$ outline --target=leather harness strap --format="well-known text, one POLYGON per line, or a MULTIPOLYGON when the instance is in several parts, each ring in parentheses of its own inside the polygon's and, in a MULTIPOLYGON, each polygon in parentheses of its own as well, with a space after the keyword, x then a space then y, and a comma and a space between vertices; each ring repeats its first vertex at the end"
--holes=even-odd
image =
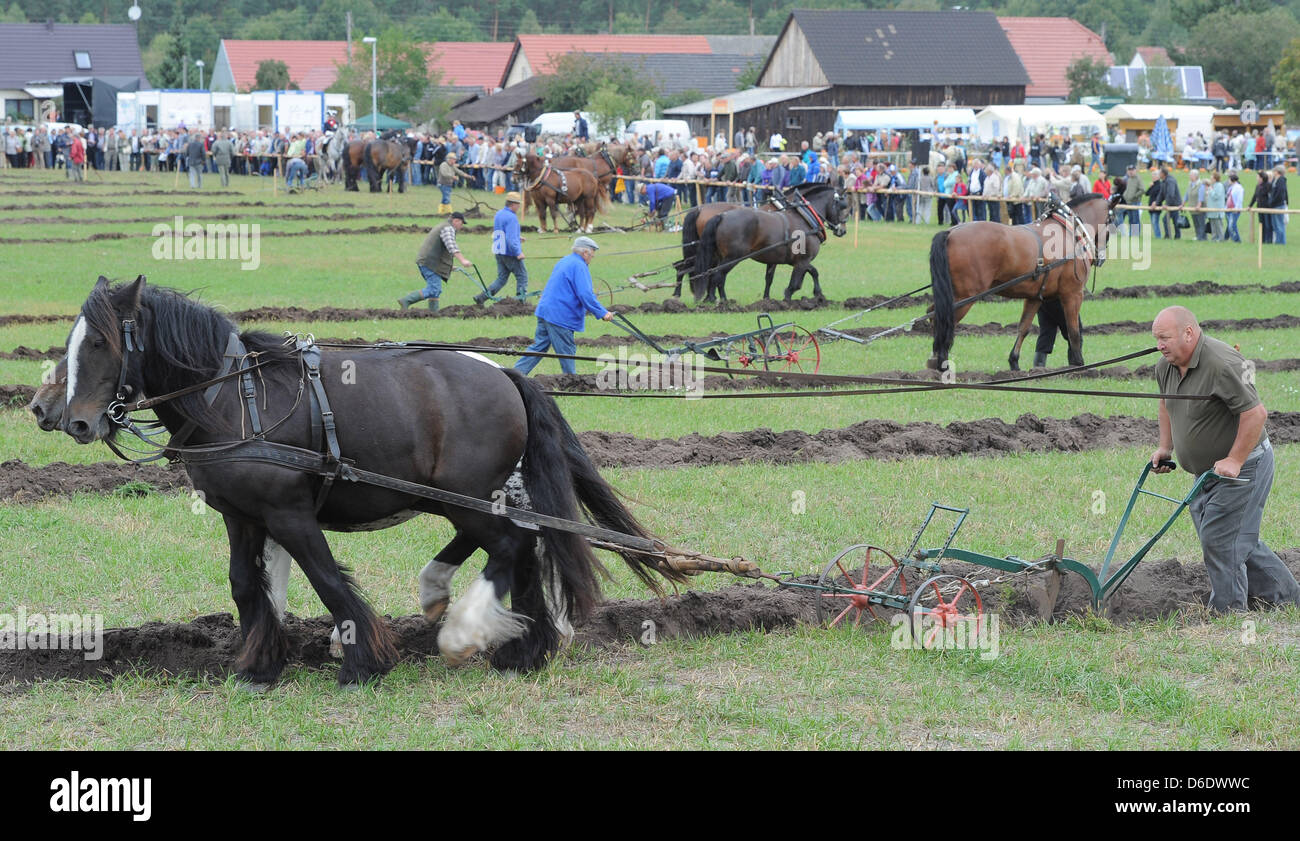
POLYGON ((335 418, 321 378, 320 364, 321 354, 319 347, 312 340, 299 340, 297 346, 306 369, 307 379, 311 386, 310 399, 313 446, 320 446, 324 451, 323 473, 324 479, 316 497, 315 510, 319 512, 326 500, 334 482, 342 470, 341 450, 338 442, 335 418))

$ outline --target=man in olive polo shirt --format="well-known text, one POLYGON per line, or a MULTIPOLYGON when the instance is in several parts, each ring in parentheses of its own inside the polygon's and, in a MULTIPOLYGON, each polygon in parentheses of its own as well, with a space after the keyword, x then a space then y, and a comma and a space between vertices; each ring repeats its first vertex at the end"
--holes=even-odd
MULTIPOLYGON (((1273 604, 1300 603, 1300 586, 1281 560, 1259 537, 1262 515, 1274 474, 1274 454, 1265 429, 1267 414, 1253 386, 1252 370, 1240 353, 1225 343, 1204 335, 1193 313, 1179 305, 1161 310, 1151 329, 1163 358, 1156 366, 1156 378, 1162 394, 1213 395, 1210 399, 1161 400, 1159 407, 1159 446, 1152 456, 1153 466, 1175 454, 1185 470, 1195 476, 1212 469, 1217 476, 1249 480, 1244 485, 1211 477, 1189 509, 1200 540, 1211 585, 1210 608, 1216 612, 1240 611, 1259 602, 1273 604)), ((1169 468, 1156 466, 1152 472, 1167 473, 1169 468)))
POLYGON ((438 311, 442 285, 451 273, 453 256, 467 269, 473 265, 461 252, 456 241, 456 235, 464 225, 465 217, 459 212, 455 212, 447 222, 431 230, 423 242, 417 255, 417 267, 426 282, 426 288, 409 293, 397 301, 403 310, 423 299, 428 299, 428 309, 438 311))

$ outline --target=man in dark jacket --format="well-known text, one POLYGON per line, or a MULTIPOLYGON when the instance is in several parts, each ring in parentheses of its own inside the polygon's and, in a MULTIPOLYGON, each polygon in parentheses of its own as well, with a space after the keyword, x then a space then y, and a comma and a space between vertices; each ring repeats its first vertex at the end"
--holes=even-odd
MULTIPOLYGON (((1271 186, 1269 182, 1269 171, 1261 170, 1258 174, 1257 186, 1249 205, 1251 207, 1267 208, 1271 207, 1271 186)), ((1260 220, 1262 243, 1269 244, 1273 242, 1273 223, 1275 218, 1273 214, 1257 214, 1260 220)))
POLYGON ((185 147, 186 163, 192 189, 201 189, 202 173, 206 163, 206 151, 203 136, 196 132, 191 134, 185 147))
MULTIPOLYGON (((1270 204, 1272 208, 1284 210, 1288 208, 1289 200, 1284 166, 1280 164, 1274 168, 1274 173, 1270 181, 1270 204)), ((1286 232, 1288 217, 1284 214, 1266 214, 1272 216, 1273 238, 1274 244, 1284 245, 1286 241, 1286 232)))
POLYGON ((448 278, 452 269, 453 258, 459 261, 466 269, 474 265, 461 252, 455 237, 464 225, 465 218, 460 212, 454 212, 448 221, 430 231, 423 242, 417 256, 417 267, 426 282, 426 288, 409 293, 397 300, 403 310, 423 299, 428 299, 428 308, 432 311, 438 311, 442 285, 448 278))
POLYGON ((1161 204, 1167 208, 1163 222, 1165 229, 1165 238, 1169 238, 1171 225, 1174 239, 1181 239, 1180 216, 1178 209, 1182 203, 1182 197, 1175 178, 1171 176, 1167 169, 1162 168, 1164 175, 1160 182, 1163 188, 1161 204))

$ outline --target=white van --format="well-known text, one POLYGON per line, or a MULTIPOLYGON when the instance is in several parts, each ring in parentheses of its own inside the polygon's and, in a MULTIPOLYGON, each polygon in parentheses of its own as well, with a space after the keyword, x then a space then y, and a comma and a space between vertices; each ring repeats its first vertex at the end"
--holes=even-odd
MULTIPOLYGON (((576 121, 573 112, 548 112, 540 115, 530 124, 537 129, 537 136, 551 135, 562 136, 573 134, 576 121)), ((580 112, 588 124, 588 134, 591 140, 596 140, 618 135, 617 126, 615 131, 606 131, 591 112, 580 112)))
POLYGON ((641 139, 649 137, 657 144, 666 144, 675 135, 678 141, 685 147, 695 147, 699 144, 693 137, 688 123, 683 120, 660 119, 658 120, 643 119, 634 121, 628 125, 624 134, 625 138, 630 138, 634 132, 641 139))

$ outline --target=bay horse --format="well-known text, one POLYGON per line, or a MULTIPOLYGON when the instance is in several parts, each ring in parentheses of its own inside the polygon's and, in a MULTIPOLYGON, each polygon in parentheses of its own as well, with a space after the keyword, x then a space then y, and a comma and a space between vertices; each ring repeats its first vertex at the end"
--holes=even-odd
POLYGON ((763 298, 769 298, 776 265, 793 265, 790 282, 783 295, 787 302, 801 287, 804 273, 812 274, 814 282, 814 297, 823 299, 818 272, 812 264, 830 228, 838 238, 844 236, 847 202, 843 194, 829 184, 817 182, 805 189, 785 194, 791 199, 785 209, 764 211, 741 207, 726 211, 709 220, 701 232, 695 251, 695 272, 690 282, 696 302, 713 303, 716 294, 724 301, 726 275, 739 263, 749 258, 767 265, 763 298))
MULTIPOLYGON (((167 451, 179 458, 205 503, 223 516, 230 544, 229 573, 244 642, 235 666, 241 680, 261 685, 277 679, 288 657, 288 643, 273 592, 284 555, 297 561, 342 634, 341 685, 364 683, 386 674, 398 656, 388 629, 362 597, 348 571, 337 562, 321 529, 360 531, 390 527, 425 512, 451 520, 456 533, 420 574, 420 602, 428 621, 447 615, 437 640, 446 662, 456 666, 477 651, 491 651, 491 664, 502 669, 535 670, 557 651, 571 619, 586 616, 600 595, 597 574, 604 571, 585 539, 565 530, 525 528, 514 520, 361 481, 293 467, 269 455, 289 451, 319 466, 322 447, 330 450, 335 464, 495 502, 508 481, 519 481, 533 511, 570 520, 581 519, 634 536, 650 537, 597 471, 553 400, 529 378, 472 353, 409 348, 331 349, 262 332, 241 332, 227 316, 174 290, 151 286, 143 278, 114 286, 101 276, 83 305, 68 338, 65 431, 80 444, 115 438, 138 396, 151 395, 157 417, 172 435, 167 451), (450 578, 478 547, 488 553, 485 571, 449 609, 450 578), (212 383, 227 370, 246 382, 212 383)), ((654 565, 633 549, 619 553, 635 574, 658 592, 654 565)))
POLYGON ((348 143, 344 156, 346 191, 359 191, 357 183, 360 169, 365 166, 371 194, 381 192, 384 175, 391 172, 397 177, 399 193, 404 193, 409 176, 409 167, 412 157, 413 143, 397 139, 380 139, 368 141, 359 140, 348 143))
POLYGON ((557 205, 568 204, 573 207, 576 227, 589 234, 593 229, 595 215, 609 203, 608 192, 591 172, 584 168, 562 168, 530 151, 516 156, 515 175, 526 195, 536 206, 540 222, 539 231, 547 232, 546 218, 548 209, 558 232, 560 216, 557 205))
POLYGON ((582 148, 587 157, 572 155, 554 158, 551 162, 553 167, 565 169, 583 168, 592 173, 607 191, 610 183, 615 178, 619 165, 625 168, 636 166, 638 161, 636 148, 629 144, 594 143, 585 144, 582 148))
POLYGON ((930 259, 933 299, 933 353, 926 366, 943 371, 954 340, 955 327, 976 302, 970 299, 1001 286, 996 293, 1002 297, 1024 299, 1017 337, 1008 358, 1011 370, 1018 370, 1021 346, 1043 301, 1058 298, 1064 312, 1069 349, 1068 361, 1071 366, 1083 365, 1080 311, 1089 269, 1105 263, 1109 233, 1114 224, 1113 207, 1123 199, 1119 193, 1109 198, 1095 192, 1070 200, 1067 205, 1051 202, 1043 217, 1031 224, 1013 226, 983 221, 967 222, 938 233, 932 240, 930 259))

